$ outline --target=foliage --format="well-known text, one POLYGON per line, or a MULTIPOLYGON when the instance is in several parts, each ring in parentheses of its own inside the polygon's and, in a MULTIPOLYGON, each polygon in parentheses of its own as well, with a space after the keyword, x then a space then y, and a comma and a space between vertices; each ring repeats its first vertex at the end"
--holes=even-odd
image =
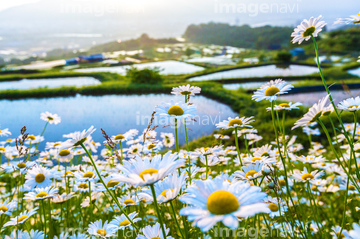
POLYGON ((132 83, 137 84, 159 84, 163 82, 163 78, 160 74, 161 70, 158 68, 152 68, 138 69, 135 67, 131 67, 126 70, 126 76, 130 79, 132 83))

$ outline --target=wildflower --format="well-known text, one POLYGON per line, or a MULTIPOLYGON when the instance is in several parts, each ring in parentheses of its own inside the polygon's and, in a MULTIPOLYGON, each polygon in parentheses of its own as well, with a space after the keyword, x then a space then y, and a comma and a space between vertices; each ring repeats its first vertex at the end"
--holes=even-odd
POLYGON ((173 134, 171 133, 164 133, 162 131, 160 136, 163 140, 162 141, 164 146, 170 148, 175 144, 175 138, 173 134))
MULTIPOLYGON (((124 230, 127 228, 129 228, 131 230, 133 230, 133 228, 130 222, 127 217, 123 214, 123 215, 116 217, 109 223, 109 227, 113 227, 116 231, 120 230, 124 230)), ((136 212, 131 212, 133 213, 128 214, 128 216, 134 223, 141 220, 140 218, 134 218, 138 215, 137 214, 136 212)))
POLYGON ((156 113, 155 115, 162 117, 174 119, 173 118, 180 120, 183 119, 186 119, 197 116, 193 113, 198 109, 193 105, 187 104, 180 102, 175 103, 175 102, 171 100, 170 103, 163 103, 155 108, 156 113))
MULTIPOLYGON (((164 239, 160 228, 160 224, 158 223, 157 223, 153 226, 147 226, 141 230, 144 235, 138 235, 136 239, 156 239, 154 238, 164 239)), ((166 228, 164 224, 165 231, 167 236, 168 233, 169 233, 169 229, 166 228)), ((172 239, 174 238, 170 236, 168 236, 166 237, 166 239, 172 239)))
POLYGON ((153 184, 170 174, 175 170, 180 167, 184 165, 184 159, 178 159, 178 154, 171 154, 171 152, 167 152, 164 156, 158 155, 154 156, 151 160, 147 158, 142 159, 140 156, 135 156, 135 158, 128 161, 123 161, 124 165, 118 165, 117 168, 125 175, 114 175, 114 179, 131 184, 137 186, 141 186, 153 184))
POLYGON ((70 162, 70 161, 73 157, 73 153, 72 151, 68 149, 64 149, 64 150, 59 151, 55 158, 57 159, 61 162, 70 162))
POLYGON ((339 24, 343 23, 348 24, 360 24, 360 13, 356 14, 358 15, 351 15, 350 17, 346 18, 339 18, 333 23, 335 24, 339 24))
POLYGON ((298 181, 301 182, 305 182, 320 178, 324 173, 317 170, 313 171, 309 173, 306 167, 304 167, 303 171, 294 173, 292 176, 298 181))
POLYGON ((76 132, 72 134, 63 136, 69 137, 71 139, 69 139, 63 143, 59 149, 62 150, 70 148, 76 146, 74 147, 79 146, 85 142, 87 138, 88 137, 96 130, 93 125, 88 130, 84 130, 81 132, 76 132))
POLYGON ((252 128, 252 126, 248 124, 254 122, 253 116, 248 118, 244 117, 238 118, 240 117, 233 118, 229 117, 228 120, 225 120, 217 124, 216 125, 217 128, 225 129, 236 128, 242 128, 246 127, 248 128, 252 128))
POLYGON ((52 114, 48 112, 44 112, 46 113, 41 113, 40 119, 45 121, 51 124, 55 124, 56 125, 60 123, 61 122, 61 118, 56 114, 52 114))
POLYGON ((37 213, 38 208, 37 207, 33 209, 27 212, 27 211, 22 212, 16 217, 9 220, 11 221, 9 221, 3 225, 3 227, 12 226, 19 225, 17 224, 22 224, 28 220, 31 216, 37 213))
POLYGON ((235 177, 239 177, 246 180, 250 180, 255 179, 261 176, 262 174, 263 163, 259 162, 261 161, 256 161, 256 163, 255 164, 251 164, 242 167, 242 171, 236 171, 234 174, 235 177))
POLYGON ((344 100, 338 104, 338 109, 347 111, 351 111, 352 112, 360 110, 360 97, 358 96, 355 98, 349 98, 345 100, 344 100))
POLYGON ((292 43, 297 43, 301 44, 304 40, 307 41, 313 36, 313 37, 317 37, 320 32, 321 32, 323 27, 326 25, 325 21, 322 21, 322 17, 320 14, 320 16, 316 18, 312 17, 308 20, 307 19, 303 20, 301 24, 296 27, 291 35, 291 37, 293 37, 292 43))
POLYGON ((277 96, 286 93, 294 87, 281 79, 278 79, 274 81, 273 80, 267 83, 262 86, 256 91, 252 97, 252 99, 258 102, 263 100, 267 100, 271 102, 277 99, 277 96))
POLYGON ((231 183, 225 181, 220 177, 214 178, 216 179, 203 181, 199 180, 194 180, 195 185, 188 187, 186 191, 189 194, 180 197, 180 201, 191 206, 180 209, 180 215, 184 216, 188 216, 188 220, 193 221, 195 226, 199 227, 204 232, 209 231, 217 222, 221 221, 226 226, 234 230, 239 227, 239 217, 245 218, 263 212, 268 212, 270 211, 267 205, 263 201, 267 194, 259 191, 262 190, 258 187, 251 186, 247 183, 239 181, 231 183))
POLYGON ((35 188, 33 192, 28 192, 30 193, 25 194, 24 199, 28 199, 34 201, 41 200, 54 197, 58 193, 58 189, 50 187, 45 187, 47 188, 35 188))
MULTIPOLYGON (((290 103, 282 103, 278 105, 275 105, 274 108, 275 111, 281 111, 283 110, 290 111, 294 109, 299 109, 299 105, 300 106, 303 104, 298 102, 296 103, 288 102, 290 103)), ((269 107, 268 106, 267 111, 271 111, 271 107, 269 107)))
POLYGON ((185 86, 185 85, 177 87, 173 87, 171 94, 178 95, 186 95, 184 96, 190 95, 194 96, 195 94, 199 94, 201 90, 201 88, 200 87, 192 86, 188 85, 185 86))
POLYGON ((36 187, 40 188, 44 188, 50 186, 52 183, 51 178, 52 180, 53 176, 51 172, 47 169, 41 166, 35 166, 29 170, 25 176, 26 182, 25 180, 25 185, 31 188, 31 189, 36 187))
POLYGON ((353 223, 353 230, 349 231, 349 234, 352 239, 360 239, 360 228, 359 224, 353 223))
POLYGON ((111 237, 114 236, 115 230, 114 226, 113 228, 106 220, 103 224, 101 219, 90 224, 88 229, 87 231, 90 235, 97 236, 103 238, 111 237))
POLYGON ((0 131, 0 136, 3 137, 3 136, 7 136, 11 135, 11 133, 8 128, 6 128, 1 130, 0 131))
POLYGON ((9 202, 7 200, 5 201, 0 203, 0 217, 3 214, 11 216, 13 211, 16 209, 17 205, 17 203, 13 201, 9 202))
POLYGON ((323 115, 323 111, 327 108, 325 106, 328 101, 329 95, 328 95, 323 98, 324 99, 319 100, 319 102, 314 104, 309 110, 302 118, 298 120, 292 128, 292 130, 298 127, 305 126, 315 122, 323 115))

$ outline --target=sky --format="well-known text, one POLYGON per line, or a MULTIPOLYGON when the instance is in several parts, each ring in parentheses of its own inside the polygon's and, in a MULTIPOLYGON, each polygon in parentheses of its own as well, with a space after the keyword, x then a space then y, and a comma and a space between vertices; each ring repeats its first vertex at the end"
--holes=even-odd
POLYGON ((207 23, 211 21, 240 25, 248 24, 254 27, 265 25, 294 26, 300 23, 303 19, 322 14, 328 23, 328 29, 334 28, 333 22, 340 17, 347 17, 358 13, 360 8, 355 10, 354 6, 359 6, 359 0, 346 0, 342 1, 336 0, 0 0, 0 49, 38 47, 47 48, 51 47, 88 46, 113 40, 122 40, 139 37, 142 33, 147 33, 153 37, 177 37, 182 35, 190 24, 207 23), (68 36, 77 36, 72 38, 68 36))

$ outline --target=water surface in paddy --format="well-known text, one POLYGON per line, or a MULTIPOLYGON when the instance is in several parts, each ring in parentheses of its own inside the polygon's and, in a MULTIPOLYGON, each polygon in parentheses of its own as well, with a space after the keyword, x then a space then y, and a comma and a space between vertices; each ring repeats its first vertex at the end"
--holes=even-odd
MULTIPOLYGON (((161 70, 160 74, 167 75, 172 74, 174 75, 194 73, 194 72, 203 70, 204 68, 183 62, 175 61, 163 61, 159 62, 154 62, 137 64, 131 65, 134 67, 141 69, 159 67, 161 70)), ((107 67, 87 68, 74 70, 77 72, 83 72, 87 73, 92 72, 110 72, 117 73, 123 75, 127 74, 126 73, 126 69, 130 68, 132 66, 116 66, 112 67, 107 67)))
POLYGON ((51 88, 55 88, 65 86, 76 86, 97 85, 102 83, 98 80, 92 77, 65 77, 63 78, 49 78, 33 79, 29 80, 27 79, 23 79, 19 81, 12 81, 0 82, 0 90, 16 90, 14 89, 22 90, 38 88, 43 87, 51 88))
POLYGON ((241 78, 260 77, 283 76, 298 76, 307 75, 318 72, 318 68, 317 67, 297 65, 291 65, 287 68, 279 68, 275 65, 269 65, 267 66, 262 66, 247 68, 238 69, 221 72, 214 73, 197 77, 190 78, 189 81, 205 81, 209 80, 228 79, 241 78))
MULTIPOLYGON (((179 101, 183 101, 183 97, 163 94, 150 94, 148 95, 123 95, 89 96, 78 95, 75 97, 62 97, 43 99, 27 99, 10 101, 8 100, 1 100, 2 110, 2 115, 0 123, 2 128, 8 128, 13 133, 13 137, 18 136, 22 126, 26 125, 29 133, 37 135, 40 134, 45 124, 40 118, 40 113, 47 111, 52 113, 56 113, 61 116, 62 122, 57 125, 49 125, 45 133, 45 141, 52 142, 65 140, 61 135, 77 131, 81 131, 94 125, 97 129, 93 135, 95 142, 103 142, 100 128, 103 128, 110 135, 115 135, 126 132, 131 129, 136 129, 142 132, 147 126, 151 115, 155 107, 162 102, 179 101)), ((210 134, 216 129, 215 124, 222 120, 236 116, 229 106, 207 98, 203 96, 197 96, 190 99, 198 108, 197 114, 199 115, 198 122, 193 122, 189 127, 189 138, 193 139, 210 134)), ((170 127, 162 128, 163 124, 156 130, 160 139, 160 132, 172 132, 175 130, 170 127)), ((184 133, 183 129, 180 129, 181 136, 180 141, 181 145, 185 143, 184 133)), ((4 136, 1 140, 6 140, 4 136)))

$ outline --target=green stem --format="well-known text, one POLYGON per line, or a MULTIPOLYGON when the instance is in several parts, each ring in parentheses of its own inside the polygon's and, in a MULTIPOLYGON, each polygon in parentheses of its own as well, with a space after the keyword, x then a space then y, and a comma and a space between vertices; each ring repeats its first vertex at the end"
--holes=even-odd
POLYGON ((182 231, 179 223, 176 217, 176 214, 172 201, 170 201, 170 205, 174 216, 174 219, 178 228, 179 231, 182 237, 182 238, 186 238, 185 237, 182 231))
POLYGON ((239 128, 235 127, 235 142, 238 155, 241 166, 243 166, 243 165, 240 152, 238 140, 238 129, 239 128))
POLYGON ((154 201, 154 205, 156 209, 159 220, 161 226, 163 237, 163 238, 167 238, 166 235, 166 233, 163 222, 162 221, 162 216, 158 206, 155 190, 154 185, 152 184, 148 185, 150 186, 152 193, 154 201))

